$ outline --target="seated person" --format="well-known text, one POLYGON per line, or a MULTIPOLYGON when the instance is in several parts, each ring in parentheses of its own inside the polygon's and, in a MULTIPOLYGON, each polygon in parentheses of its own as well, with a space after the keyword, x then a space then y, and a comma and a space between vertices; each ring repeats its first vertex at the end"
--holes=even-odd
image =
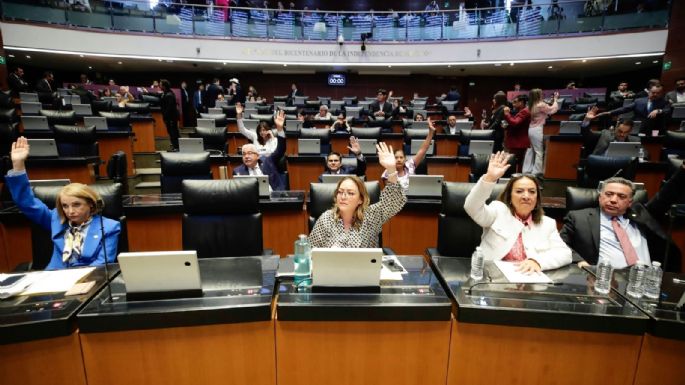
POLYGON ((401 105, 401 103, 399 99, 395 98, 392 102, 392 110, 393 108, 391 115, 392 115, 392 119, 399 119, 399 116, 406 113, 406 109, 405 107, 401 105))
POLYGON ((331 247, 364 248, 379 247, 378 240, 383 224, 400 211, 407 201, 402 188, 397 182, 397 174, 392 149, 381 142, 377 147, 380 166, 384 167, 388 175, 386 187, 381 194, 379 202, 371 205, 369 196, 363 181, 355 176, 346 177, 338 182, 333 207, 322 214, 318 219, 309 237, 312 247, 331 247))
POLYGON ((631 142, 640 143, 641 141, 639 137, 630 135, 633 128, 633 120, 625 120, 617 125, 617 127, 613 130, 607 129, 603 130, 592 153, 594 155, 598 155, 605 156, 607 152, 610 142, 631 142))
POLYGON ((449 115, 447 121, 447 126, 443 128, 446 134, 454 135, 461 134, 457 127, 457 122, 474 121, 473 115, 468 107, 464 107, 464 118, 458 118, 453 114, 449 115))
POLYGON ((604 181, 598 200, 600 207, 569 211, 564 220, 564 224, 561 230, 561 237, 573 250, 574 261, 581 261, 578 265, 596 264, 600 256, 608 258, 613 268, 620 269, 638 262, 649 263, 653 260, 662 261, 669 243, 669 265, 662 268, 668 271, 679 272, 681 258, 678 248, 662 228, 659 221, 667 210, 685 190, 685 165, 683 165, 652 199, 645 204, 633 201, 635 187, 631 181, 618 177, 613 177, 604 181))
MULTIPOLYGON (((435 132, 435 128, 432 119, 427 120, 429 128, 428 135, 415 155, 408 160, 407 160, 403 150, 399 149, 394 151, 395 161, 395 169, 399 183, 405 190, 409 188, 409 175, 414 175, 415 173, 416 166, 422 162, 426 153, 429 148, 435 132)), ((388 176, 388 172, 385 170, 381 177, 385 181, 388 176)))
POLYGON ((305 115, 303 110, 299 109, 297 112, 297 120, 301 122, 302 124, 301 128, 311 128, 314 126, 313 125, 309 116, 305 115))
POLYGON ((341 154, 336 152, 332 152, 327 155, 327 162, 326 169, 323 174, 319 176, 318 181, 321 182, 323 181, 322 175, 326 174, 329 175, 336 175, 353 174, 361 177, 365 175, 366 167, 366 162, 361 150, 359 143, 356 137, 352 136, 350 138, 350 145, 348 148, 356 157, 357 163, 356 167, 343 166, 341 160, 341 154))
POLYGON ((379 89, 377 93, 377 99, 369 105, 370 117, 374 120, 379 121, 383 121, 391 119, 393 108, 391 103, 387 102, 388 96, 392 97, 392 90, 389 94, 385 89, 379 89))
POLYGON ((332 120, 332 116, 330 112, 328 111, 328 107, 325 105, 321 105, 319 109, 319 113, 314 116, 314 120, 332 120))
POLYGON ((425 121, 425 118, 423 114, 419 113, 417 113, 414 118, 414 121, 425 121))
POLYGON ((117 101, 117 105, 118 103, 119 107, 124 107, 127 103, 135 101, 135 99, 132 94, 131 94, 128 86, 121 86, 118 91, 116 95, 117 101))
POLYGON ((349 132, 351 131, 351 127, 348 122, 344 113, 339 113, 335 122, 331 125, 330 130, 332 132, 349 132))
POLYGON ((233 169, 233 175, 267 175, 269 180, 270 189, 273 191, 280 191, 285 190, 285 184, 281 177, 277 166, 279 161, 285 153, 286 145, 286 140, 283 128, 285 120, 285 111, 279 110, 274 120, 277 132, 277 145, 275 150, 269 155, 261 156, 254 144, 247 144, 242 146, 242 154, 243 164, 233 169))
POLYGON ((117 248, 120 231, 120 222, 101 217, 98 213, 103 207, 102 199, 96 192, 86 185, 78 183, 72 183, 62 188, 56 200, 56 208, 51 210, 33 195, 25 167, 25 162, 29 154, 30 148, 26 138, 20 137, 12 144, 11 157, 13 168, 6 176, 5 180, 13 199, 21 211, 31 220, 50 232, 53 242, 53 254, 46 268, 50 270, 81 266, 97 266, 105 263, 105 250, 108 262, 115 262, 117 255, 117 248), (102 237, 101 218, 104 229, 104 251, 102 237))
POLYGON ((571 252, 558 233, 555 220, 544 215, 539 181, 534 177, 526 175, 512 177, 496 201, 485 204, 498 180, 510 166, 508 162, 510 154, 500 152, 491 155, 487 172, 480 179, 465 199, 464 209, 477 224, 484 228, 480 246, 486 259, 518 262, 517 270, 526 273, 559 268, 572 263, 571 252))
POLYGON ((264 121, 260 121, 257 127, 256 133, 246 128, 243 121, 243 113, 244 109, 241 103, 236 103, 236 120, 239 131, 254 145, 254 147, 260 156, 267 156, 274 152, 277 146, 278 142, 274 136, 271 128, 268 123, 264 121))

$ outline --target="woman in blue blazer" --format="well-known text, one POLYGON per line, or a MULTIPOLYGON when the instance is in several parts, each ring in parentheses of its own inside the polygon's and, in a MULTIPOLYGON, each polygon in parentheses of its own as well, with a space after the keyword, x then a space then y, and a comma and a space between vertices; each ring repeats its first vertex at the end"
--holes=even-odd
MULTIPOLYGON (((41 201, 33 195, 25 167, 25 161, 30 153, 27 138, 21 137, 12 145, 11 156, 13 167, 4 178, 15 203, 26 216, 50 232, 53 242, 53 253, 46 270, 52 270, 80 266, 104 265, 105 259, 103 248, 101 225, 99 212, 102 208, 103 202, 99 194, 85 184, 72 183, 62 188, 57 198, 55 208, 51 210, 41 201)), ((108 262, 115 262, 117 254, 117 247, 120 231, 120 222, 103 217, 104 233, 104 241, 108 262)))

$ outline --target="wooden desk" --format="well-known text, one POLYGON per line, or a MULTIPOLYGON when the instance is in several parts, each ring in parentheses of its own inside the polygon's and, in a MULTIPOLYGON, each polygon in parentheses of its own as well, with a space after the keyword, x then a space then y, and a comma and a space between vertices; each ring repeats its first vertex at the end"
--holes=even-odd
POLYGON ((135 135, 133 146, 133 152, 156 152, 155 139, 155 121, 151 118, 138 118, 131 120, 132 129, 135 135))
POLYGON ((427 165, 427 170, 429 175, 444 175, 444 181, 457 182, 468 182, 470 171, 470 157, 442 156, 434 156, 425 158, 427 165))
POLYGON ((683 378, 682 367, 685 360, 685 341, 658 337, 646 333, 643 338, 638 365, 633 384, 638 385, 649 385, 653 384, 668 385, 679 385, 683 383, 683 378))
POLYGON ((395 216, 388 221, 383 227, 383 244, 388 247, 392 248, 398 255, 424 255, 426 248, 437 246, 438 222, 438 215, 441 209, 441 204, 440 200, 429 201, 425 200, 414 200, 410 199, 402 210, 395 216))
POLYGON ((309 191, 309 184, 317 181, 319 176, 323 173, 325 165, 325 159, 321 156, 314 155, 312 156, 295 156, 287 156, 289 180, 291 189, 309 191))
POLYGON ((457 156, 460 144, 459 135, 446 135, 440 134, 435 136, 435 155, 440 156, 457 156))
POLYGON ((59 158, 47 159, 31 158, 26 161, 26 168, 31 179, 68 179, 72 182, 76 182, 86 184, 91 184, 95 183, 95 167, 94 163, 98 157, 83 157, 73 158, 61 157, 59 158))
POLYGON ((551 136, 546 139, 546 144, 544 166, 544 177, 551 179, 574 180, 577 178, 577 169, 580 158, 580 149, 583 144, 583 138, 579 135, 570 136, 551 136))
POLYGON ((103 162, 99 167, 99 176, 107 176, 107 163, 113 154, 119 151, 123 151, 126 155, 127 167, 127 176, 135 176, 134 162, 133 155, 135 143, 135 138, 133 132, 128 132, 102 133, 96 132, 99 148, 100 157, 103 162))

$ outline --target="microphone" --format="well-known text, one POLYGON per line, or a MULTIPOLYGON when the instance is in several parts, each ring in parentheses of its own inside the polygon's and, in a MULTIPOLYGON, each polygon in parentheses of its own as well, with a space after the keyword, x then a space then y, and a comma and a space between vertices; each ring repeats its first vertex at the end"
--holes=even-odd
MULTIPOLYGON (((489 282, 479 282, 472 285, 465 290, 466 295, 471 295, 472 291, 473 288, 482 285, 507 285, 518 284, 515 282, 493 282, 487 281, 489 282)), ((563 282, 553 282, 549 283, 530 283, 533 284, 538 284, 550 286, 559 286, 563 285, 563 282)))

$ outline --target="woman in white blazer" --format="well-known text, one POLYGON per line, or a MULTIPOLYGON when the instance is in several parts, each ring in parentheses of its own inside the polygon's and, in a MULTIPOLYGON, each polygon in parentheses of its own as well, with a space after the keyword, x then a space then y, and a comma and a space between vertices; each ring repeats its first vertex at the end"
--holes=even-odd
POLYGON ((518 271, 527 273, 558 268, 572 263, 572 252, 561 238, 557 230, 555 220, 544 215, 542 207, 540 185, 535 177, 528 175, 519 175, 512 177, 497 201, 485 204, 499 178, 503 176, 509 166, 508 159, 510 155, 504 152, 499 152, 491 156, 486 174, 482 176, 466 198, 464 206, 465 210, 476 223, 483 227, 483 233, 480 245, 487 260, 505 260, 519 263, 518 271))

